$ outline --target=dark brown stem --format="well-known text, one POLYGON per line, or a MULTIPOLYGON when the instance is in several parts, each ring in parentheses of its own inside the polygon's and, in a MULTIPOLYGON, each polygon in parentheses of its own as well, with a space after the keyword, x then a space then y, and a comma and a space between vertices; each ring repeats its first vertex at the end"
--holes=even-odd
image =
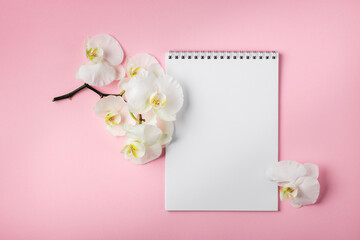
POLYGON ((86 88, 87 88, 98 94, 101 98, 112 95, 113 96, 124 96, 122 95, 126 92, 124 91, 123 91, 119 94, 109 94, 103 93, 91 86, 85 83, 83 85, 76 89, 71 92, 64 95, 53 98, 52 102, 58 101, 64 99, 70 99, 76 94, 82 90, 86 88))
POLYGON ((143 124, 141 123, 145 122, 145 119, 143 119, 141 114, 139 114, 138 118, 139 116, 139 124, 143 124))

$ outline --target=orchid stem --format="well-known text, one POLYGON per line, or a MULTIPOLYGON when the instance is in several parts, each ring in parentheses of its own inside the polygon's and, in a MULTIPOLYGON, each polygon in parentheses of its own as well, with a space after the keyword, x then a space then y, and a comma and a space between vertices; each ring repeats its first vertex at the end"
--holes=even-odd
POLYGON ((71 92, 67 94, 53 98, 52 102, 53 101, 54 102, 60 100, 69 98, 71 99, 74 95, 82 90, 87 87, 87 84, 85 84, 83 85, 71 92))
POLYGON ((70 99, 76 94, 82 90, 86 88, 87 88, 98 94, 101 98, 108 96, 124 96, 122 95, 126 92, 125 91, 124 89, 120 94, 109 94, 103 93, 91 86, 85 83, 83 85, 76 89, 71 92, 64 95, 53 98, 52 102, 58 101, 64 99, 70 99))
POLYGON ((139 116, 139 119, 135 117, 135 116, 131 111, 130 113, 131 117, 139 124, 143 124, 141 123, 145 122, 145 119, 143 119, 141 114, 137 115, 139 116))
POLYGON ((139 123, 139 121, 131 111, 130 113, 131 117, 137 122, 139 123))

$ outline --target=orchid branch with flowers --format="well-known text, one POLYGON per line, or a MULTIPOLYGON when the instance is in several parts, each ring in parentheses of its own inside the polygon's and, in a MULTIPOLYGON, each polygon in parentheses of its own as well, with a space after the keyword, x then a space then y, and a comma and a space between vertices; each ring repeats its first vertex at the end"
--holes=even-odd
POLYGON ((70 99, 76 94, 84 89, 88 89, 99 95, 100 99, 96 104, 94 108, 94 113, 104 119, 106 129, 112 136, 125 136, 127 140, 121 151, 128 160, 137 164, 144 164, 158 158, 161 154, 163 149, 171 142, 174 129, 174 122, 176 119, 176 115, 183 105, 183 90, 179 83, 171 76, 167 75, 155 57, 144 53, 138 54, 132 57, 127 57, 123 66, 124 53, 118 41, 110 35, 105 34, 101 34, 87 39, 85 47, 85 53, 88 61, 79 67, 75 74, 76 78, 85 82, 82 86, 66 94, 54 98, 53 102, 65 99, 70 99), (119 93, 113 94, 103 93, 94 87, 107 85, 116 80, 118 80, 119 93))

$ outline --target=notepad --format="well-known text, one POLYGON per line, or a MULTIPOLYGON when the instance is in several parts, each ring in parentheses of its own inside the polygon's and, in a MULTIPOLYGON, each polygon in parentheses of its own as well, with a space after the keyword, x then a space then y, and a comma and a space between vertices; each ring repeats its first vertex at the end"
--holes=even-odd
POLYGON ((275 52, 168 52, 166 56, 166 73, 175 77, 182 86, 184 91, 184 105, 177 117, 173 142, 166 148, 165 167, 165 209, 169 211, 278 211, 278 190, 276 185, 268 180, 265 175, 266 169, 278 160, 278 70, 279 54, 275 52))

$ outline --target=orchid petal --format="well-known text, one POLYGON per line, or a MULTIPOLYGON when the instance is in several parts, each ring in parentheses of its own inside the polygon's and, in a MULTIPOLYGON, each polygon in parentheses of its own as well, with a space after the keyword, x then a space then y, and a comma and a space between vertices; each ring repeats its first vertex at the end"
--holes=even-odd
POLYGON ((276 162, 273 167, 270 167, 266 172, 267 177, 272 181, 274 181, 278 183, 285 182, 289 182, 294 181, 298 178, 306 175, 306 171, 305 167, 301 164, 295 161, 287 160, 288 161, 284 161, 276 162))
POLYGON ((174 122, 165 121, 161 119, 157 119, 157 124, 156 124, 160 129, 163 133, 159 141, 160 145, 164 146, 163 147, 167 145, 171 142, 173 133, 174 131, 174 122))
POLYGON ((129 138, 138 140, 144 144, 146 146, 150 146, 156 144, 160 138, 162 134, 161 130, 157 127, 152 125, 146 124, 142 124, 140 125, 136 125, 132 126, 128 125, 124 128, 126 131, 126 137, 129 138))
POLYGON ((317 179, 310 176, 305 176, 307 177, 301 177, 295 182, 298 186, 298 195, 294 198, 290 199, 292 200, 290 201, 296 205, 301 205, 299 206, 305 205, 314 204, 318 198, 320 191, 320 185, 317 179))
POLYGON ((101 115, 109 111, 118 111, 123 108, 122 107, 126 105, 126 104, 122 97, 118 96, 106 96, 108 97, 101 98, 96 104, 94 108, 94 111, 96 115, 101 115))
POLYGON ((296 208, 299 208, 303 205, 296 203, 298 202, 294 201, 296 199, 292 198, 289 198, 289 202, 292 206, 296 208))
POLYGON ((130 161, 136 164, 144 164, 156 159, 157 158, 161 155, 162 151, 160 144, 157 144, 146 148, 145 154, 143 157, 139 158, 131 158, 130 161))
POLYGON ((93 86, 103 86, 108 84, 115 80, 116 76, 116 72, 115 68, 108 63, 106 62, 101 62, 94 64, 90 62, 85 64, 84 64, 79 67, 76 73, 76 78, 82 80, 86 83, 93 86))
POLYGON ((127 58, 124 65, 125 65, 125 69, 128 74, 130 73, 131 69, 135 69, 139 67, 146 69, 152 65, 153 64, 158 62, 155 57, 145 53, 141 53, 131 57, 127 57, 127 58))
POLYGON ((174 122, 169 121, 165 121, 162 119, 157 117, 157 115, 155 115, 153 111, 150 111, 145 114, 144 114, 146 121, 147 124, 149 124, 157 126, 162 132, 163 133, 160 139, 159 140, 160 146, 161 144, 163 148, 164 147, 170 143, 172 139, 172 137, 174 130, 174 122))
POLYGON ((130 124, 135 125, 137 123, 131 116, 128 110, 128 107, 127 106, 122 108, 118 111, 121 115, 122 119, 123 119, 121 123, 124 124, 130 124))
POLYGON ((172 140, 172 136, 168 134, 163 134, 159 140, 159 143, 163 148, 167 146, 172 140))
POLYGON ((119 83, 118 84, 118 88, 123 89, 125 89, 126 85, 127 85, 131 78, 123 77, 125 78, 120 79, 119 83))
POLYGON ((87 42, 87 48, 100 48, 103 50, 104 54, 104 58, 113 65, 118 65, 122 62, 124 57, 124 53, 120 44, 116 39, 111 36, 107 34, 100 34, 88 39, 87 42))
POLYGON ((306 176, 310 176, 316 178, 316 180, 319 176, 319 167, 317 165, 310 163, 305 163, 302 165, 306 168, 307 172, 306 176))
POLYGON ((128 103, 129 111, 135 114, 141 114, 146 112, 150 110, 151 106, 148 100, 151 95, 155 90, 156 77, 153 73, 145 71, 133 77, 129 83, 124 86, 126 98, 128 103))
POLYGON ((153 63, 152 66, 151 64, 147 70, 154 73, 157 76, 155 77, 160 77, 165 75, 165 73, 163 69, 159 63, 153 63))
POLYGON ((125 74, 125 70, 123 66, 121 65, 119 65, 116 69, 117 75, 115 80, 122 80, 125 76, 126 72, 125 74))
POLYGON ((157 123, 158 119, 156 115, 153 111, 149 111, 147 112, 142 115, 145 120, 146 118, 146 123, 148 124, 157 126, 157 123))
MULTIPOLYGON (((180 85, 174 78, 168 75, 165 75, 158 78, 159 93, 160 92, 166 95, 166 103, 161 110, 173 115, 177 113, 181 108, 183 104, 184 99, 182 87, 180 85)), ((172 120, 167 120, 170 121, 172 120)))
POLYGON ((154 113, 161 119, 165 120, 166 121, 175 121, 176 119, 176 114, 172 113, 170 113, 166 111, 163 109, 157 109, 159 110, 153 109, 154 113))
POLYGON ((282 201, 286 198, 286 192, 280 191, 279 192, 281 202, 282 201))
POLYGON ((161 119, 157 119, 157 123, 156 124, 158 128, 161 128, 159 129, 163 131, 162 132, 167 134, 171 136, 173 135, 174 129, 174 124, 173 122, 165 121, 161 119))

